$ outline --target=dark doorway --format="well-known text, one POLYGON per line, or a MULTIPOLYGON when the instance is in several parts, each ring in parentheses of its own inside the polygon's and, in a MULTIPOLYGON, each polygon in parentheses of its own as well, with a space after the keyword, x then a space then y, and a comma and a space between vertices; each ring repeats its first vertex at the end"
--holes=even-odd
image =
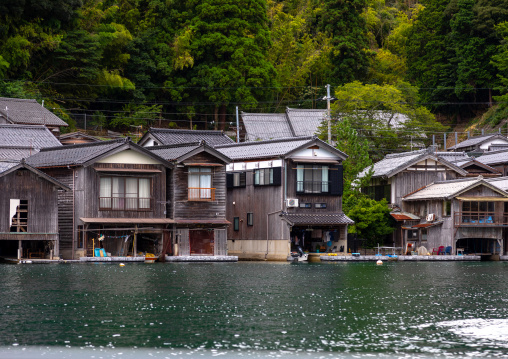
POLYGON ((190 251, 191 255, 214 255, 214 230, 190 230, 189 233, 190 247, 190 251))

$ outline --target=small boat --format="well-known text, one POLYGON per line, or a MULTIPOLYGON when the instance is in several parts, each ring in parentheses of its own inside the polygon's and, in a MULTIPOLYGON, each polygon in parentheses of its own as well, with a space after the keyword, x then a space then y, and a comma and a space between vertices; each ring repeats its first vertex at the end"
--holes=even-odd
POLYGON ((302 251, 298 252, 291 252, 287 259, 290 261, 297 262, 303 262, 308 261, 308 257, 309 257, 308 253, 305 253, 302 251))

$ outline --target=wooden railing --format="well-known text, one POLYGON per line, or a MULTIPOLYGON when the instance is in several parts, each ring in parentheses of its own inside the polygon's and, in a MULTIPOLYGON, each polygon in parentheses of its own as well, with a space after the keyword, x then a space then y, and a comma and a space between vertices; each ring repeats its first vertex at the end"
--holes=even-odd
POLYGON ((508 225, 508 216, 503 213, 489 212, 456 212, 454 216, 454 226, 474 226, 478 227, 499 226, 504 226, 508 225))
POLYGON ((330 182, 328 181, 297 181, 297 188, 296 192, 299 193, 328 193, 329 191, 330 182))
POLYGON ((140 197, 99 197, 99 210, 114 210, 137 211, 150 211, 153 207, 153 198, 149 197, 144 198, 140 197))
POLYGON ((189 187, 188 190, 188 200, 191 201, 215 201, 215 188, 201 188, 189 187))

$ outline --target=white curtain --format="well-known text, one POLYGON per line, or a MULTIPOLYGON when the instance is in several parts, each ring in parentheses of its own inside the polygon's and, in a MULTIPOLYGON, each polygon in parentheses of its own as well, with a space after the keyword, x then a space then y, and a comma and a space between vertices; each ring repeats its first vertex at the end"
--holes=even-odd
POLYGON ((10 220, 9 227, 13 226, 12 225, 13 219, 14 217, 17 213, 18 206, 20 205, 20 199, 10 199, 10 220))
POLYGON ((129 210, 134 210, 138 209, 138 179, 136 178, 126 178, 126 189, 125 194, 126 200, 126 204, 125 208, 129 210))
POLYGON ((110 177, 101 177, 100 180, 100 208, 111 208, 111 198, 112 194, 111 179, 110 177))
POLYGON ((297 192, 302 192, 304 191, 304 187, 303 183, 304 179, 304 166, 302 165, 297 165, 297 192))
POLYGON ((123 209, 124 207, 125 185, 124 178, 117 177, 113 177, 112 180, 112 195, 113 199, 112 208, 115 209, 123 209))
POLYGON ((190 199, 199 199, 199 189, 200 185, 199 174, 199 168, 191 168, 193 167, 189 168, 188 183, 188 192, 189 190, 188 197, 190 199))
POLYGON ((328 184, 329 179, 329 175, 328 166, 322 166, 321 174, 322 186, 321 191, 325 193, 328 193, 329 191, 329 182, 328 184))
POLYGON ((150 179, 148 178, 140 178, 139 181, 139 208, 145 209, 149 209, 150 207, 150 179))
POLYGON ((254 184, 257 185, 261 184, 260 183, 260 170, 255 170, 254 184))
POLYGON ((212 177, 211 174, 201 174, 200 179, 201 180, 200 187, 201 189, 200 198, 207 199, 211 198, 212 177))

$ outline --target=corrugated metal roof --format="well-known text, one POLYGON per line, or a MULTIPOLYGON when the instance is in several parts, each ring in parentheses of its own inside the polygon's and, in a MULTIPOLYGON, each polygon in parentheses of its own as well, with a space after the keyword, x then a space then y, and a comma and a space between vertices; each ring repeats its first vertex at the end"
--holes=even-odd
POLYGON ((487 134, 489 135, 478 136, 472 137, 455 145, 450 147, 449 149, 451 150, 455 149, 464 148, 477 145, 487 141, 491 139, 492 138, 496 138, 496 137, 505 139, 508 143, 508 139, 506 137, 499 134, 487 134))
MULTIPOLYGON (((424 188, 417 191, 404 197, 403 201, 436 199, 450 199, 471 188, 473 188, 482 183, 492 188, 496 188, 479 176, 478 178, 467 178, 449 181, 437 182, 429 185, 424 188)), ((507 192, 506 196, 508 196, 507 192)))
POLYGON ((354 224, 354 221, 342 213, 338 214, 294 214, 284 213, 280 215, 284 219, 292 226, 297 225, 333 225, 354 224))
POLYGON ((311 137, 305 137, 301 138, 297 138, 281 139, 266 141, 245 142, 231 145, 217 146, 215 147, 217 150, 233 160, 242 160, 256 158, 270 158, 282 156, 304 145, 310 141, 315 139, 311 137))
POLYGON ((241 118, 246 130, 248 141, 267 140, 281 138, 295 137, 289 125, 286 114, 245 113, 241 112, 241 118))
POLYGON ((167 129, 157 128, 150 128, 148 132, 149 133, 159 140, 162 145, 186 144, 187 143, 205 141, 208 145, 213 146, 234 143, 234 141, 221 131, 197 130, 167 129))
POLYGON ((182 219, 177 219, 174 221, 178 224, 222 224, 227 225, 232 223, 225 219, 188 219, 190 220, 182 219))
POLYGON ((10 122, 18 124, 31 124, 68 127, 68 124, 40 104, 34 99, 0 98, 0 114, 10 122))
POLYGON ((301 109, 287 108, 286 113, 289 123, 294 132, 294 136, 298 137, 307 136, 314 136, 318 130, 319 126, 326 120, 327 110, 323 109, 301 109))
POLYGON ((417 216, 409 212, 391 212, 390 214, 394 219, 398 221, 407 220, 420 220, 420 217, 417 216))
POLYGON ((423 223, 417 224, 411 227, 412 228, 427 228, 432 227, 438 225, 440 225, 444 223, 443 221, 435 221, 437 222, 423 223))
POLYGON ((492 165, 508 163, 508 149, 504 149, 506 150, 501 150, 489 152, 484 152, 484 154, 476 158, 476 160, 480 162, 488 165, 492 165))

